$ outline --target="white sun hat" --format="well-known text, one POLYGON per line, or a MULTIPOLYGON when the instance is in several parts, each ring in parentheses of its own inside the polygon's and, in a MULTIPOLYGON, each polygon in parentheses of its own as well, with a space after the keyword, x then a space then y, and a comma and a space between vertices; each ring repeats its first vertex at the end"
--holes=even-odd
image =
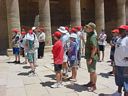
POLYGON ((66 27, 60 26, 57 30, 61 32, 62 33, 67 33, 68 31, 64 28, 66 27))
POLYGON ((69 36, 76 39, 77 39, 77 34, 73 33, 69 36))
POLYGON ((32 30, 35 30, 36 28, 37 27, 32 27, 32 30))

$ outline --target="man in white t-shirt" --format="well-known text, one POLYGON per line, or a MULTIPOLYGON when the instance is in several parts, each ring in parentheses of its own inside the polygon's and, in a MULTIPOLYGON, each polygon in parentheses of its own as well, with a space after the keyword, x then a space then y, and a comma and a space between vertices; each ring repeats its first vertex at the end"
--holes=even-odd
POLYGON ((111 96, 121 96, 122 91, 122 87, 124 87, 125 95, 123 96, 128 96, 128 95, 126 95, 128 91, 128 88, 127 89, 126 85, 128 86, 128 38, 126 30, 127 30, 126 27, 126 25, 121 25, 119 28, 119 30, 120 38, 117 40, 116 45, 114 57, 115 61, 115 80, 116 84, 118 87, 118 92, 115 93, 111 96))
MULTIPOLYGON (((106 35, 104 30, 103 29, 98 38, 98 40, 99 49, 102 53, 102 59, 98 61, 103 61, 104 59, 104 52, 106 43, 107 35, 106 35)), ((101 58, 101 55, 100 56, 101 58)), ((99 57, 99 59, 100 59, 100 58, 99 57)))

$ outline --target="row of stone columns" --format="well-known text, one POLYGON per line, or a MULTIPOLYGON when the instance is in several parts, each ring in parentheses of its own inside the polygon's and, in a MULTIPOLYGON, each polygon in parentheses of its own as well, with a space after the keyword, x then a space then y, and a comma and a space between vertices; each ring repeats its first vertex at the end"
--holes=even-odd
MULTIPOLYGON (((6 0, 7 10, 8 27, 9 46, 10 49, 11 47, 11 35, 12 37, 11 32, 12 28, 18 28, 20 31, 20 23, 19 8, 19 4, 18 0, 6 0)), ((49 0, 39 0, 39 19, 40 25, 42 25, 46 30, 45 29, 46 33, 46 45, 49 46, 53 43, 50 42, 52 42, 51 37, 51 26, 50 9, 49 0)), ((105 24, 104 7, 104 0, 95 0, 95 22, 97 26, 97 32, 102 31, 100 30, 105 28, 105 24)), ((71 10, 71 24, 76 26, 77 25, 81 25, 81 13, 80 0, 70 0, 71 10)), ((117 0, 118 12, 118 21, 117 26, 122 25, 120 24, 125 24, 126 20, 125 9, 125 4, 126 0, 117 0)))

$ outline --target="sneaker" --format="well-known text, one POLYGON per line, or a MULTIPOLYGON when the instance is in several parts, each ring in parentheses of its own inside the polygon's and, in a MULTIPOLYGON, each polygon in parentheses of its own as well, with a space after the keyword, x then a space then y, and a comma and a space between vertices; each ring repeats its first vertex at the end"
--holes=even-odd
POLYGON ((96 89, 96 85, 94 83, 93 86, 89 87, 88 88, 89 93, 90 92, 94 92, 96 89))
POLYGON ((63 86, 63 84, 61 83, 54 83, 56 84, 50 86, 53 88, 62 88, 63 86))
POLYGON ((74 82, 78 82, 77 81, 76 79, 70 79, 70 81, 74 82))
POLYGON ((63 86, 62 82, 61 84, 60 82, 58 85, 58 88, 62 88, 63 86))
POLYGON ((53 88, 58 88, 59 84, 60 83, 56 83, 53 85, 50 86, 53 88))
POLYGON ((121 96, 121 93, 117 92, 116 92, 111 95, 113 96, 121 96))

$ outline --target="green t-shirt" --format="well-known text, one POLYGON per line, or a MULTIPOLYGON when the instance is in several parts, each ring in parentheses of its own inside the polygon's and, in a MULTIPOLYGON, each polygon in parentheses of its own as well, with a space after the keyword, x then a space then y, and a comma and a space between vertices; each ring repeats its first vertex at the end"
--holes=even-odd
MULTIPOLYGON (((98 48, 97 37, 93 32, 91 34, 87 35, 87 39, 85 47, 85 59, 90 59, 91 55, 92 48, 94 47, 94 46, 98 48)), ((95 60, 98 60, 98 54, 95 54, 94 57, 95 60)))

